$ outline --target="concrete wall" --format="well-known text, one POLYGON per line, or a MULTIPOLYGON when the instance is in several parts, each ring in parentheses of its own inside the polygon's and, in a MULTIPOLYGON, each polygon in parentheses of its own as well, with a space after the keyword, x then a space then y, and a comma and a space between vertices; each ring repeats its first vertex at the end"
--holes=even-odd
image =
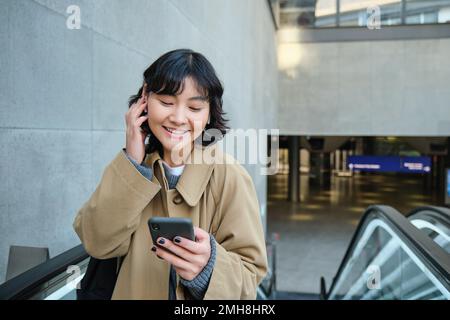
POLYGON ((437 39, 380 41, 301 43, 289 42, 279 43, 280 85, 280 103, 279 126, 283 134, 354 136, 358 135, 431 136, 450 136, 450 39, 437 39))
MULTIPOLYGON (((72 229, 72 222, 77 211, 95 189, 104 168, 125 144, 124 121, 128 96, 136 93, 141 83, 142 71, 162 53, 175 48, 188 47, 201 52, 212 62, 225 86, 224 106, 234 128, 275 128, 278 96, 277 79, 276 37, 267 1, 259 0, 168 0, 131 0, 0 0, 0 20, 4 22, 0 32, 0 69, 2 73, 0 80, 0 198, 0 282, 4 280, 9 245, 49 247, 52 257, 78 244, 79 240, 72 229), (66 28, 67 7, 73 4, 80 6, 82 27, 79 31, 66 28)), ((266 203, 266 177, 259 175, 256 166, 247 166, 256 184, 262 210, 266 203)))

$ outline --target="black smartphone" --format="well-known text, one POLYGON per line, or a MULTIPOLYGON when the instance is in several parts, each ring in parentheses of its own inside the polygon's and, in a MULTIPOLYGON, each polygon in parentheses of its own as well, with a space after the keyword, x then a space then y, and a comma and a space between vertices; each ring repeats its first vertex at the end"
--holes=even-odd
POLYGON ((195 237, 193 225, 191 219, 187 218, 163 217, 153 217, 148 220, 148 224, 153 243, 156 247, 157 243, 157 239, 160 237, 173 241, 174 237, 178 236, 189 239, 195 242, 195 237))

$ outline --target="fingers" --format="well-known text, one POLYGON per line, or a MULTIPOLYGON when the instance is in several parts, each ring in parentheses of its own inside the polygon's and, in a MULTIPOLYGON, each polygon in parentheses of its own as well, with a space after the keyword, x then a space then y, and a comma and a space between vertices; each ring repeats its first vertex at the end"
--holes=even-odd
POLYGON ((189 239, 178 236, 174 238, 174 242, 176 246, 182 247, 190 252, 200 255, 210 252, 210 237, 208 233, 202 229, 194 226, 194 233, 197 241, 193 241, 189 239))
POLYGON ((167 239, 159 237, 158 240, 158 246, 162 247, 167 250, 175 254, 186 261, 198 265, 204 266, 209 259, 210 253, 210 243, 196 243, 189 240, 185 238, 179 237, 175 237, 173 242, 167 239))
POLYGON ((181 237, 175 237, 174 241, 175 241, 176 245, 185 249, 190 252, 194 253, 195 254, 203 254, 208 252, 208 248, 210 247, 209 242, 203 241, 205 242, 196 242, 192 241, 189 239, 181 237))
MULTIPOLYGON (((198 245, 194 250, 190 250, 180 245, 182 242, 178 243, 162 238, 158 238, 158 245, 166 249, 180 257, 186 261, 197 264, 203 264, 205 259, 201 256, 206 254, 207 250, 201 246, 198 245)), ((188 240, 180 237, 175 238, 181 238, 183 243, 183 240, 188 240)))
MULTIPOLYGON (((209 258, 204 257, 190 253, 187 253, 188 259, 198 261, 190 261, 185 260, 177 255, 173 252, 169 251, 166 247, 158 247, 154 246, 152 249, 160 259, 162 259, 173 266, 176 272, 183 278, 187 280, 192 280, 202 271, 204 267, 208 262, 209 258)), ((167 239, 165 244, 167 246, 167 239)))
POLYGON ((166 239, 164 239, 164 244, 159 244, 162 246, 178 254, 177 252, 183 253, 187 252, 188 254, 203 255, 210 253, 210 249, 209 234, 208 239, 201 242, 194 242, 189 239, 177 236, 175 237, 173 242, 166 239), (183 250, 178 249, 182 248, 183 250))
POLYGON ((136 103, 132 105, 130 109, 133 114, 141 114, 147 106, 147 99, 143 97, 141 97, 136 103))
POLYGON ((136 125, 140 127, 148 118, 148 115, 143 116, 139 117, 136 123, 136 125))
POLYGON ((196 239, 199 242, 203 242, 201 241, 208 240, 209 242, 209 234, 204 230, 198 227, 194 227, 194 232, 196 239))
POLYGON ((162 248, 157 247, 153 247, 157 249, 154 251, 159 258, 163 259, 175 267, 180 268, 185 270, 189 270, 192 269, 192 264, 185 260, 184 260, 176 255, 162 248))
POLYGON ((185 260, 188 261, 193 260, 189 257, 194 253, 188 251, 184 248, 178 246, 171 241, 160 237, 157 241, 158 241, 158 246, 162 247, 170 251, 185 260))
POLYGON ((141 98, 134 104, 133 104, 127 112, 125 116, 126 120, 127 123, 130 128, 139 128, 142 123, 148 118, 148 115, 145 115, 141 116, 143 112, 147 107, 147 102, 142 98, 141 98))
POLYGON ((210 258, 211 252, 211 248, 209 240, 209 234, 199 228, 199 230, 193 230, 200 235, 201 241, 195 242, 185 238, 177 236, 171 241, 167 239, 160 237, 157 240, 157 246, 152 247, 152 251, 160 258, 163 259, 175 267, 177 273, 185 279, 189 280, 195 278, 207 264, 210 258))

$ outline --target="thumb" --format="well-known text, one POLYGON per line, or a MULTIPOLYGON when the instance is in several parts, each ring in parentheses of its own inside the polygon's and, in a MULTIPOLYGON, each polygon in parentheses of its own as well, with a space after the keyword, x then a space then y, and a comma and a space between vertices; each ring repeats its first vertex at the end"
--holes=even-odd
POLYGON ((207 232, 200 228, 196 227, 194 227, 194 232, 196 239, 197 242, 202 242, 206 240, 209 240, 209 234, 207 232))

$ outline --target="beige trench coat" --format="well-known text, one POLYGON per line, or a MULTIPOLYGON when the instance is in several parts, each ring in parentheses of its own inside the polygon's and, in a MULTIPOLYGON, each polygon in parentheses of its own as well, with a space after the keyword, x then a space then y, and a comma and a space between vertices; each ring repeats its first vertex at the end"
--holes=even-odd
MULTIPOLYGON (((122 149, 104 171, 101 181, 90 198, 78 212, 73 225, 86 250, 91 256, 101 259, 125 256, 113 294, 113 299, 168 299, 169 271, 169 264, 155 255, 151 250, 152 242, 147 222, 151 216, 190 217, 195 225, 215 236, 217 249, 215 266, 204 299, 255 299, 257 287, 267 272, 267 260, 265 242, 259 211, 258 200, 252 180, 246 170, 229 155, 221 152, 215 145, 208 147, 195 146, 175 189, 168 190, 168 185, 158 151, 146 156, 144 163, 153 169, 153 177, 150 181, 140 174, 126 156, 122 149)), ((176 299, 191 299, 187 290, 177 280, 176 299)))

